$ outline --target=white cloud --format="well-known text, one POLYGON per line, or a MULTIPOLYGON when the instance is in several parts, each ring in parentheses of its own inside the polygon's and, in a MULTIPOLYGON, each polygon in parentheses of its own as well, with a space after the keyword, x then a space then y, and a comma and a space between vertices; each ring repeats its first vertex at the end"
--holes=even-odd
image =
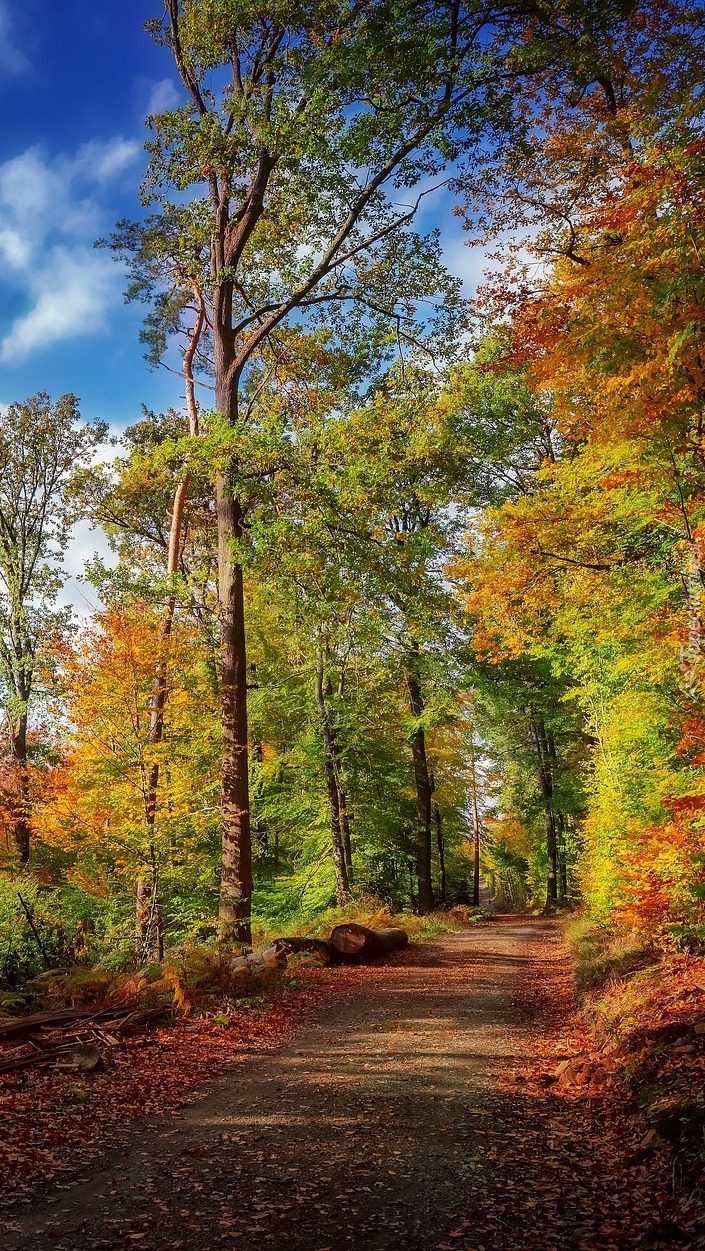
POLYGON ((125 139, 120 136, 107 142, 103 142, 95 140, 85 144, 79 149, 73 164, 74 171, 95 182, 102 183, 118 176, 136 160, 141 150, 141 146, 137 141, 125 139))
POLYGON ((0 165, 0 204, 5 211, 14 217, 19 224, 26 228, 29 220, 48 215, 51 209, 64 199, 67 188, 58 172, 43 159, 40 149, 33 147, 0 165))
POLYGON ((21 269, 25 268, 30 262, 32 254, 31 244, 16 230, 9 228, 2 228, 0 232, 0 255, 12 268, 21 269))
POLYGON ((64 571, 68 576, 59 594, 58 601, 60 606, 72 608, 75 616, 79 622, 89 620, 101 606, 101 601, 95 590, 85 579, 86 566, 97 555, 107 567, 113 567, 117 562, 117 557, 110 547, 106 536, 102 529, 95 527, 86 519, 74 525, 69 545, 62 563, 64 571))
POLYGON ((487 250, 475 244, 470 243, 468 236, 453 234, 449 232, 443 238, 443 260, 450 272, 461 280, 463 295, 469 298, 474 295, 478 287, 483 281, 487 270, 492 268, 492 262, 487 250))
POLYGON ((165 78, 152 84, 147 106, 147 115, 162 113, 174 108, 178 105, 180 98, 178 91, 172 79, 165 78))
POLYGON ((31 290, 34 300, 30 311, 16 320, 0 346, 0 362, 9 363, 24 359, 36 349, 83 334, 95 332, 103 327, 106 308, 114 296, 115 276, 110 259, 82 248, 68 251, 57 247, 51 250, 46 264, 33 276, 31 290))
POLYGON ((9 77, 16 77, 24 75, 31 69, 31 65, 26 55, 19 49, 14 41, 11 21, 7 3, 2 0, 0 4, 0 71, 9 77))
POLYGON ((0 259, 5 265, 5 281, 11 281, 29 307, 7 328, 0 344, 0 361, 6 363, 24 359, 31 353, 61 341, 104 329, 106 309, 119 299, 120 272, 107 255, 93 251, 93 241, 103 225, 100 195, 105 185, 121 176, 140 154, 139 143, 119 136, 106 141, 95 140, 81 146, 76 153, 50 158, 41 147, 33 147, 0 165, 0 259))

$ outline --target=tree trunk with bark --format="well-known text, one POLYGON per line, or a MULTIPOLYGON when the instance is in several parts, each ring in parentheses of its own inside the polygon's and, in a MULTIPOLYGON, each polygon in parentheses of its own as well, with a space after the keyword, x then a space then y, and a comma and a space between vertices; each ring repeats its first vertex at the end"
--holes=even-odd
MULTIPOLYGON (((252 875, 251 822, 249 792, 246 639, 243 571, 236 552, 244 534, 244 511, 237 494, 238 460, 234 454, 227 466, 215 474, 215 494, 218 552, 218 588, 221 676, 222 776, 221 802, 222 836, 219 927, 222 940, 251 945, 252 875)), ((233 282, 227 271, 226 243, 230 230, 228 194, 222 194, 217 205, 211 247, 211 272, 220 277, 211 318, 214 358, 216 410, 234 427, 238 420, 240 379, 248 357, 238 360, 233 326, 233 282)))
POLYGON ((559 893, 561 905, 567 907, 569 902, 568 887, 567 860, 567 836, 566 819, 563 813, 559 811, 556 815, 560 837, 558 852, 559 882, 559 893))
POLYGON ((347 793, 340 780, 340 773, 338 767, 338 803, 340 818, 340 828, 343 845, 346 869, 349 886, 352 887, 353 881, 353 869, 350 818, 347 801, 347 793))
MULTIPOLYGON (((252 826, 252 833, 253 843, 257 844, 261 851, 266 853, 269 849, 269 837, 268 830, 259 810, 262 790, 261 782, 254 790, 252 797, 252 809, 253 813, 252 826)), ((263 744, 259 741, 252 743, 250 750, 252 761, 261 767, 264 759, 263 744)))
POLYGON ((434 803, 433 808, 436 830, 436 836, 439 865, 439 876, 440 880, 439 901, 444 906, 447 901, 447 890, 445 856, 445 848, 443 826, 442 814, 438 805, 434 803))
POLYGON ((222 725, 222 846, 219 920, 222 939, 237 941, 247 945, 251 944, 252 866, 249 794, 247 718, 247 676, 243 571, 235 556, 234 545, 243 535, 243 515, 239 501, 234 498, 232 475, 220 472, 216 480, 216 503, 218 527, 218 578, 221 639, 222 725))
POLYGON ((546 814, 547 872, 547 889, 546 908, 550 909, 558 904, 558 866, 557 843, 555 820, 555 814, 551 808, 547 807, 546 814))
POLYGON ((472 902, 474 907, 480 907, 480 866, 481 826, 479 812, 475 745, 474 738, 474 732, 471 728, 470 743, 472 802, 473 826, 473 881, 472 902))
POLYGON ((18 777, 18 794, 13 823, 13 837, 22 864, 27 864, 30 858, 31 830, 30 819, 31 801, 28 766, 27 735, 28 722, 27 715, 23 711, 11 727, 10 733, 12 757, 16 766, 18 777))
POLYGON ((340 793, 336 768, 335 751, 329 710, 325 700, 329 690, 326 680, 323 653, 319 651, 317 662, 315 685, 315 697, 320 719, 324 758, 324 766, 330 816, 331 842, 336 878, 336 893, 338 904, 344 904, 350 897, 350 883, 348 873, 345 839, 341 820, 340 793))
MULTIPOLYGON (((353 883, 353 867, 350 812, 348 806, 348 800, 343 757, 339 735, 333 726, 332 731, 332 744, 338 793, 338 806, 340 817, 340 828, 344 851, 348 881, 351 888, 353 883)), ((338 698, 342 699, 345 685, 344 668, 342 666, 337 690, 338 698)))
MULTIPOLYGON (((550 910, 558 905, 558 848, 556 820, 553 804, 553 773, 551 748, 542 719, 532 716, 530 723, 530 731, 537 759, 537 774, 545 812, 547 860, 547 878, 546 911, 550 910)), ((555 759, 555 745, 552 755, 555 759)))
MULTIPOLYGON (((416 864, 418 887, 418 910, 423 914, 433 911, 434 903, 432 876, 432 788, 426 752, 425 734, 422 726, 417 724, 412 733, 411 742, 417 805, 416 864)), ((423 714, 424 704, 418 672, 418 647, 414 646, 410 654, 407 667, 407 683, 411 714, 417 722, 423 714)))

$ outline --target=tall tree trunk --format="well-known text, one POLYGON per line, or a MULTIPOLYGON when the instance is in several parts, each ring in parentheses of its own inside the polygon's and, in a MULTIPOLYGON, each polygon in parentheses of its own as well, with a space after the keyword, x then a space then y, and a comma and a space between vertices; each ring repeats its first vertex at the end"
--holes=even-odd
MULTIPOLYGON (((417 801, 416 862, 418 886, 418 910, 423 914, 433 911, 434 903, 432 876, 432 789, 428 767, 424 729, 418 724, 411 735, 412 754, 417 801)), ((418 646, 414 645, 408 658, 407 669, 407 683, 412 716, 418 721, 423 714, 424 704, 418 672, 418 646)))
MULTIPOLYGON (((262 852, 267 852, 269 848, 268 830, 260 812, 260 802, 262 790, 261 781, 253 789, 253 805, 254 819, 252 825, 252 833, 253 841, 257 843, 262 852)), ((264 758, 262 742, 257 741, 251 745, 251 759, 261 767, 264 758)))
MULTIPOLYGON (((238 464, 235 454, 226 468, 219 469, 214 478, 218 544, 218 589, 221 665, 222 777, 221 802, 222 838, 219 928, 222 939, 251 946, 251 915, 253 890, 248 758, 247 673, 243 572, 236 553, 244 532, 244 511, 236 491, 238 464)), ((211 242, 211 271, 219 277, 211 320, 214 360, 216 409, 233 426, 237 425, 239 409, 239 382, 247 357, 238 366, 233 328, 233 278, 228 274, 225 247, 229 224, 229 195, 221 195, 216 212, 216 225, 211 242)))
MULTIPOLYGON (((343 757, 339 735, 334 725, 329 722, 331 733, 331 743, 333 754, 338 793, 338 807, 340 819, 340 828, 344 851, 348 882, 352 887, 353 879, 353 869, 351 831, 343 757)), ((345 688, 345 668, 342 664, 337 690, 338 699, 342 700, 345 688)))
POLYGON ((561 905, 567 907, 568 903, 567 845, 566 828, 566 820, 563 813, 559 811, 556 815, 560 834, 560 839, 558 852, 559 872, 559 894, 561 905))
POLYGON ((19 795, 16 805, 13 823, 13 837, 22 864, 28 863, 30 856, 31 829, 30 824, 31 801, 28 769, 27 736, 28 721, 26 712, 22 712, 10 729, 11 751, 17 770, 19 785, 19 795))
POLYGON ((233 492, 233 473, 218 472, 216 479, 216 502, 218 529, 218 580, 221 641, 222 721, 222 845, 219 921, 222 938, 251 946, 251 912, 253 887, 248 773, 247 674, 243 570, 235 558, 234 545, 243 535, 243 511, 233 492))
POLYGON ((410 899, 410 905, 413 910, 416 909, 418 902, 414 892, 413 862, 408 862, 407 869, 408 867, 410 899))
POLYGON ((558 760, 555 741, 551 732, 546 730, 541 722, 541 728, 545 745, 545 759, 549 762, 548 769, 548 776, 550 788, 549 801, 551 819, 550 824, 550 832, 547 827, 548 870, 547 893, 547 907, 557 905, 559 901, 560 860, 559 853, 559 823, 563 815, 556 811, 554 793, 556 772, 558 764, 558 760))
POLYGON ((351 896, 343 829, 341 819, 340 798, 329 712, 326 701, 327 688, 323 652, 319 651, 317 662, 315 684, 315 696, 320 719, 324 753, 324 766, 329 807, 332 851, 336 878, 336 892, 338 903, 343 905, 351 896))
POLYGON ((438 804, 434 803, 433 808, 436 830, 437 847, 439 862, 440 888, 439 900, 442 905, 445 905, 447 901, 447 890, 445 856, 445 848, 442 815, 438 804))
POLYGON ((136 890, 135 939, 135 954, 138 961, 143 958, 149 942, 152 899, 151 887, 152 883, 143 871, 137 881, 136 890))
MULTIPOLYGON (((558 904, 558 857, 556 821, 553 805, 553 776, 551 750, 542 719, 532 716, 530 722, 530 731, 537 758, 537 773, 545 811, 547 859, 547 879, 546 908, 547 912, 558 904)), ((555 746, 552 752, 555 758, 555 746)))
POLYGON ((353 879, 353 869, 350 818, 347 801, 347 793, 340 780, 339 765, 336 769, 338 777, 338 802, 340 818, 340 823, 348 882, 352 887, 353 879))
POLYGON ((471 781, 472 791, 473 833, 473 883, 472 902, 474 907, 480 907, 480 859, 481 837, 481 826, 479 814, 476 755, 474 737, 474 728, 471 726, 470 738, 471 781))
MULTIPOLYGON (((177 484, 172 504, 166 574, 171 583, 161 630, 161 649, 156 668, 150 710, 149 741, 151 746, 158 746, 163 739, 168 687, 169 645, 172 633, 176 604, 173 580, 179 570, 185 509, 189 486, 189 476, 187 472, 177 484)), ((160 767, 155 759, 149 769, 145 807, 148 850, 153 869, 149 878, 141 876, 137 882, 136 904, 135 943, 139 954, 144 955, 155 923, 158 948, 163 952, 163 934, 161 926, 161 910, 155 893, 157 886, 155 835, 160 767)), ((189 433, 193 438, 199 435, 199 418, 194 379, 194 360, 205 324, 205 310, 201 294, 197 292, 199 311, 183 360, 183 374, 185 383, 189 433)))
POLYGON ((555 815, 551 807, 547 807, 546 812, 547 870, 547 887, 546 908, 549 909, 558 904, 558 866, 557 843, 555 820, 555 815))

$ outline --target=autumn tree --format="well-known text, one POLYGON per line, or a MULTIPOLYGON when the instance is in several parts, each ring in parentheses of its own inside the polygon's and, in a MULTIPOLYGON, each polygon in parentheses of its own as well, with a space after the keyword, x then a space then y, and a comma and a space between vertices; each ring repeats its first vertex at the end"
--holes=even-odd
POLYGON ((90 894, 108 901, 108 911, 121 922, 115 928, 120 939, 128 938, 122 920, 130 923, 139 882, 148 884, 142 900, 149 904, 139 932, 138 959, 164 955, 165 933, 172 938, 200 919, 197 908, 206 913, 216 883, 211 848, 217 813, 218 736, 214 716, 218 695, 211 689, 202 639, 193 622, 176 619, 169 637, 164 636, 162 605, 133 599, 108 605, 63 648, 58 687, 62 709, 71 718, 53 791, 42 806, 43 840, 65 856, 64 874, 69 883, 78 883, 90 894), (155 665, 164 666, 164 653, 168 652, 170 722, 158 742, 151 731, 155 665), (156 764, 159 768, 161 803, 154 811, 152 781, 156 764))
MULTIPOLYGON (((95 561, 89 574, 106 602, 126 606, 134 602, 148 603, 153 611, 161 611, 162 641, 155 649, 154 685, 149 708, 149 734, 155 749, 164 740, 168 697, 175 688, 170 671, 170 642, 178 613, 202 635, 205 652, 212 651, 212 621, 214 609, 214 570, 207 534, 212 520, 207 480, 187 466, 190 444, 199 437, 198 408, 193 383, 191 359, 199 340, 194 332, 184 352, 184 374, 187 385, 187 413, 144 414, 141 421, 126 429, 121 439, 123 454, 113 462, 92 466, 76 476, 74 488, 87 514, 104 531, 119 563, 111 567, 95 561)), ((155 904, 150 895, 157 879, 152 875, 137 880, 135 937, 138 950, 143 953, 149 934, 158 939, 154 926, 155 904)), ((155 828, 165 795, 162 758, 156 750, 150 769, 146 821, 155 828)))
MULTIPOLYGON (((681 6, 645 5, 587 54, 579 76, 573 69, 543 82, 541 125, 524 165, 501 175, 501 227, 530 225, 535 235, 528 246, 542 261, 541 271, 516 266, 493 280, 478 311, 502 330, 506 353, 497 375, 523 370, 528 391, 548 412, 555 431, 551 449, 523 493, 486 512, 471 542, 474 554, 468 565, 477 649, 495 662, 548 666, 583 719, 585 758, 580 766, 587 791, 581 883, 595 915, 652 927, 696 913, 699 837, 699 633, 700 535, 703 515, 701 309, 702 100, 699 86, 703 36, 702 15, 681 6), (678 664, 686 635, 693 659, 678 664)), ((551 763, 550 741, 538 733, 534 750, 551 763)))
POLYGON ((11 404, 0 416, 0 695, 7 732, 7 753, 14 780, 11 819, 15 844, 22 863, 30 858, 31 826, 31 804, 28 741, 29 719, 43 688, 42 670, 48 668, 47 644, 66 629, 71 614, 57 604, 65 578, 62 565, 77 514, 69 487, 75 469, 90 460, 107 430, 103 423, 81 424, 76 398, 67 394, 53 404, 46 393, 39 393, 24 402, 11 404))

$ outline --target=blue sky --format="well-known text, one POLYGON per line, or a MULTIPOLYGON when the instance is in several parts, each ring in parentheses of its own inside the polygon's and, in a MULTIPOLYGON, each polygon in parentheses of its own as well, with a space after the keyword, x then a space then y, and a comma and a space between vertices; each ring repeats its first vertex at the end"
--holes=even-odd
MULTIPOLYGON (((54 396, 70 390, 79 397, 84 417, 101 416, 120 428, 138 417, 142 403, 157 411, 180 401, 180 386, 166 371, 149 372, 138 339, 143 309, 123 305, 123 274, 109 255, 93 248, 94 239, 109 232, 119 217, 139 215, 138 189, 144 162, 145 115, 153 108, 167 107, 177 99, 177 83, 167 51, 156 48, 142 26, 160 10, 159 0, 134 0, 113 6, 99 0, 0 0, 0 102, 4 124, 0 133, 0 405, 44 389, 54 396)), ((472 282, 482 265, 463 245, 459 223, 452 217, 446 196, 425 203, 423 227, 440 224, 446 238, 449 267, 472 282)))
POLYGON ((0 402, 6 403, 44 388, 54 395, 70 390, 79 396, 85 417, 99 415, 120 426, 139 416, 142 402, 159 409, 178 401, 179 384, 166 373, 149 373, 138 340, 141 311, 123 305, 123 275, 109 255, 93 248, 95 238, 110 231, 117 218, 139 213, 138 187, 143 166, 144 115, 155 105, 168 105, 177 95, 167 56, 143 32, 141 24, 158 10, 158 0, 137 0, 114 6, 92 0, 23 0, 23 4, 0 0, 0 100, 4 125, 0 134, 0 402))

